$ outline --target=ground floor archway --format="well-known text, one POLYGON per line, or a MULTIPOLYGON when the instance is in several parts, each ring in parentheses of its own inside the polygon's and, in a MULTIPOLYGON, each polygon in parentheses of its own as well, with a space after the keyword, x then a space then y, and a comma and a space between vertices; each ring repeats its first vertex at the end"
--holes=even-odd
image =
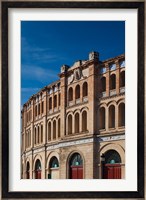
POLYGON ((74 153, 71 157, 69 163, 69 178, 72 179, 83 179, 83 161, 81 155, 78 153, 74 153))
POLYGON ((104 156, 105 156, 105 161, 103 167, 103 178, 106 179, 121 179, 121 158, 118 152, 114 150, 110 150, 106 152, 104 156))
POLYGON ((35 179, 41 179, 41 163, 39 159, 37 159, 35 165, 35 179))

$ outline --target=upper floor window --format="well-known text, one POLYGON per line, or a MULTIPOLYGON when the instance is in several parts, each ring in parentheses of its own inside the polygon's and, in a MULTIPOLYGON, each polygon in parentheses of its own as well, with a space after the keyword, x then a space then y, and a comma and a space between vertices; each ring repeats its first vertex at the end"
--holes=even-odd
POLYGON ((54 98, 54 108, 57 107, 57 95, 55 95, 54 98))
POLYGON ((116 89, 116 75, 114 74, 113 73, 110 77, 110 90, 116 89))
POLYGON ((83 97, 88 96, 88 85, 86 81, 83 85, 83 97))
POLYGON ((122 71, 120 74, 120 87, 124 87, 125 85, 125 71, 122 71))
POLYGON ((49 110, 53 109, 52 108, 52 97, 50 97, 49 100, 49 110))
POLYGON ((75 99, 79 99, 80 97, 80 87, 81 86, 77 85, 75 91, 75 99))
POLYGON ((120 68, 125 67, 125 60, 121 61, 120 62, 120 68))
POLYGON ((71 101, 73 100, 73 91, 72 87, 70 87, 68 93, 68 100, 71 101))
POLYGON ((101 79, 101 92, 105 92, 106 90, 106 79, 107 78, 103 77, 101 79))
POLYGON ((104 67, 100 69, 100 74, 106 73, 106 67, 104 67))
POLYGON ((110 64, 109 67, 110 71, 112 71, 116 69, 116 64, 114 63, 112 64, 110 64))

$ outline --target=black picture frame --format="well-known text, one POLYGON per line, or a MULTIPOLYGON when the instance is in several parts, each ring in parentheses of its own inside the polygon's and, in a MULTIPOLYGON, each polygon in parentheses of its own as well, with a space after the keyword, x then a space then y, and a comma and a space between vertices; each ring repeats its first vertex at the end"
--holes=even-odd
POLYGON ((2 198, 25 198, 23 199, 32 198, 39 198, 37 199, 46 198, 88 198, 144 198, 144 2, 82 2, 36 2, 32 1, 28 2, 2 2, 2 178, 2 187, 1 185, 2 193, 2 198), (115 192, 93 192, 89 191, 83 192, 9 192, 9 100, 10 98, 8 94, 9 88, 8 84, 9 80, 8 61, 8 9, 11 8, 92 8, 99 8, 110 9, 108 8, 116 9, 120 8, 131 9, 138 9, 138 100, 138 135, 137 139, 138 143, 138 161, 137 159, 138 167, 137 175, 138 177, 138 190, 135 192, 131 191, 115 192))

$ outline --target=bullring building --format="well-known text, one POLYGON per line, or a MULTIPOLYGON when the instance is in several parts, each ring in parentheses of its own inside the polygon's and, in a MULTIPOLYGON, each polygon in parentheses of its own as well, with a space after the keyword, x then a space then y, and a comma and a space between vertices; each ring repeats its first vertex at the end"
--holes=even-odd
POLYGON ((100 61, 98 52, 90 52, 88 60, 80 60, 76 62, 72 66, 62 65, 59 76, 59 80, 42 88, 38 93, 30 97, 28 101, 24 104, 21 112, 22 122, 22 127, 21 172, 21 178, 26 179, 107 179, 121 179, 125 178, 125 58, 124 54, 119 56, 102 61, 100 61))

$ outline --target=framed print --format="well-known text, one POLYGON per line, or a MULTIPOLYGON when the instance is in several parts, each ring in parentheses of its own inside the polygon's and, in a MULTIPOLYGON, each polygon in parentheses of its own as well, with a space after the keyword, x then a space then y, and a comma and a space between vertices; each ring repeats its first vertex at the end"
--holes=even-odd
POLYGON ((138 2, 19 2, 4 2, 2 4, 2 198, 112 198, 144 198, 144 193, 144 2, 138 2))

